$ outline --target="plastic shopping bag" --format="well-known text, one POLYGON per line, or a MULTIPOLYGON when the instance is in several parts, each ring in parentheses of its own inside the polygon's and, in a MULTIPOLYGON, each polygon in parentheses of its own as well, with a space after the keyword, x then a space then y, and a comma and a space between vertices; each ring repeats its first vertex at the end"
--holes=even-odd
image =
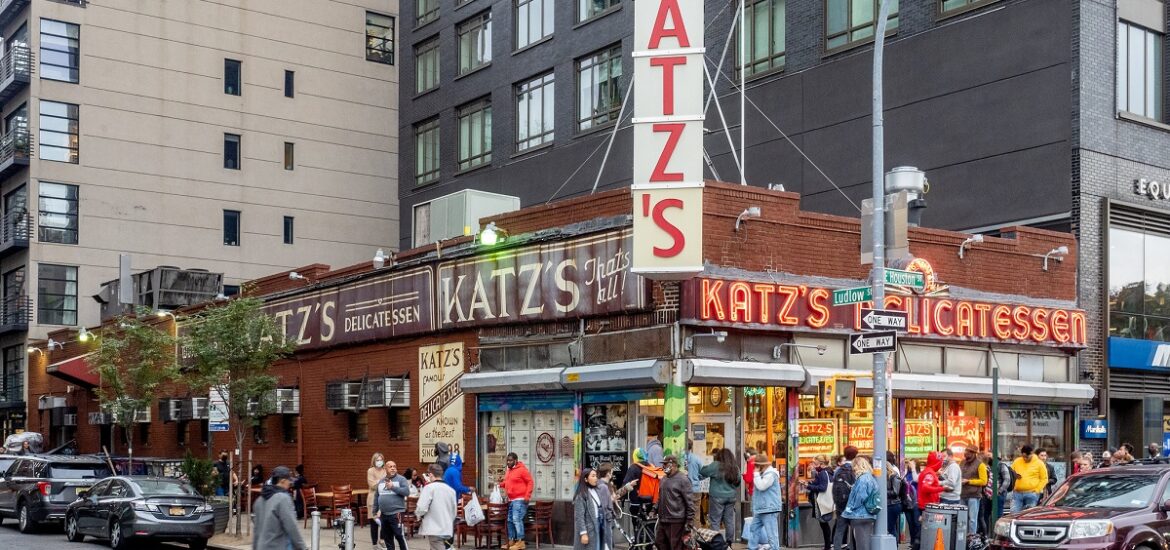
POLYGON ((464 517, 465 521, 468 526, 474 526, 484 521, 485 517, 484 512, 477 498, 473 497, 464 507, 464 517))

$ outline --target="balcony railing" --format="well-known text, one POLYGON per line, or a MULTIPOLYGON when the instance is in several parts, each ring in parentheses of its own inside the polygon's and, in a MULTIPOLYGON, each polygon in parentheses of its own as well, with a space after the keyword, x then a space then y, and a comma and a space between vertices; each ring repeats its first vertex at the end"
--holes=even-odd
POLYGON ((27 126, 23 124, 11 130, 0 139, 0 179, 7 177, 19 169, 28 165, 31 151, 30 135, 27 126))
POLYGON ((32 229, 31 219, 28 212, 23 210, 9 213, 0 217, 0 259, 11 253, 28 248, 32 229))
POLYGON ((22 371, 0 375, 0 407, 11 406, 15 404, 24 402, 23 374, 22 371))
POLYGON ((6 102, 28 86, 30 78, 34 57, 27 45, 12 45, 0 60, 0 103, 6 102))
POLYGON ((0 304, 0 335, 15 332, 26 332, 29 324, 32 318, 32 300, 28 297, 15 297, 4 299, 0 304))
POLYGON ((20 15, 23 10, 30 2, 30 0, 0 0, 0 27, 5 27, 20 15))

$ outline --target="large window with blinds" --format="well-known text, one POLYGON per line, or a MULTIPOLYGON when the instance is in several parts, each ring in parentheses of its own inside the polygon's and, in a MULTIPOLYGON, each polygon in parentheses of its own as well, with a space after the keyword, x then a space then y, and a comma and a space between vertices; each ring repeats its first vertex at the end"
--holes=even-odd
POLYGON ((1109 335, 1117 337, 1170 342, 1170 214, 1111 205, 1109 217, 1108 242, 1108 265, 1109 335))

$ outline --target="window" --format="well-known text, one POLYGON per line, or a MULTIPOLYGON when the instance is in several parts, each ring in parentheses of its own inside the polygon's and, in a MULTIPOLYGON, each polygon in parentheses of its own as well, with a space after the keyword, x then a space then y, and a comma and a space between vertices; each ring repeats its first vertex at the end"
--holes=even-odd
POLYGON ((415 46, 416 80, 416 95, 439 87, 440 78, 439 66, 440 60, 439 39, 437 35, 415 46))
POLYGON ((554 74, 551 72, 518 85, 516 89, 517 121, 517 150, 521 151, 554 141, 554 74))
POLYGON ((1170 241, 1170 221, 1154 214, 1128 210, 1113 206, 1110 213, 1108 264, 1108 294, 1110 314, 1109 336, 1160 341, 1170 341, 1170 241))
POLYGON ((428 244, 433 241, 430 236, 430 203, 423 203, 414 206, 413 211, 414 241, 413 245, 417 247, 428 244))
MULTIPOLYGON (((757 0, 745 6, 746 36, 746 75, 749 76, 785 66, 785 32, 786 0, 757 0)), ((736 40, 737 48, 740 41, 736 40)))
POLYGON ((492 149, 491 132, 492 121, 490 101, 485 99, 461 108, 458 112, 459 132, 459 170, 465 170, 490 162, 492 149))
POLYGON ((290 216, 283 216, 283 244, 294 244, 294 217, 290 216))
POLYGON ((186 447, 188 438, 189 426, 189 422, 185 421, 179 421, 176 426, 175 435, 176 433, 176 443, 178 447, 182 448, 186 447))
POLYGON ((368 440, 368 414, 365 410, 360 412, 351 412, 348 416, 348 435, 350 441, 359 442, 368 440))
MULTIPOLYGON (((874 25, 879 5, 879 0, 826 0, 826 50, 834 50, 856 42, 864 41, 872 38, 874 33, 874 25)), ((888 29, 895 29, 898 24, 898 0, 893 0, 889 6, 888 29)))
POLYGON ((267 417, 257 418, 252 420, 252 438, 254 443, 259 444, 263 444, 267 443, 267 430, 266 423, 267 417))
POLYGON ((516 0, 516 48, 520 49, 537 42, 554 32, 554 0, 516 0))
POLYGON ((954 12, 964 11, 967 8, 975 7, 993 2, 994 0, 942 0, 941 7, 941 14, 948 15, 954 12))
POLYGON ((240 291, 240 285, 227 285, 225 284, 222 291, 225 297, 229 297, 238 295, 240 291))
POLYGON ((233 210, 223 210, 223 244, 226 246, 240 246, 241 212, 233 210))
POLYGON ((1119 21, 1117 35, 1117 107, 1119 111, 1127 112, 1155 120, 1162 121, 1162 95, 1163 81, 1162 57, 1163 39, 1162 35, 1124 21, 1119 21))
POLYGON ((439 15, 439 0, 416 0, 416 26, 421 26, 425 24, 438 19, 439 15))
POLYGON ((151 423, 136 423, 138 432, 137 437, 138 442, 141 446, 148 447, 150 446, 150 431, 151 423))
POLYGON ((406 440, 409 436, 409 409, 400 407, 387 408, 388 414, 388 423, 389 431, 388 435, 390 440, 406 440))
POLYGON ((23 345, 4 347, 2 371, 0 373, 0 403, 16 403, 24 400, 23 389, 23 380, 24 360, 27 352, 23 345))
POLYGON ((299 415, 285 414, 281 415, 282 435, 284 443, 294 444, 298 442, 299 420, 299 415))
POLYGON ((438 180, 440 174, 439 161, 439 122, 438 117, 419 124, 415 129, 416 153, 416 183, 422 184, 438 180))
POLYGON ((293 98, 295 93, 295 72, 290 70, 284 70, 284 97, 293 98))
POLYGON ((466 74, 491 62, 491 11, 486 11, 458 24, 457 30, 459 49, 459 75, 466 74))
POLYGON ((295 166, 295 144, 291 142, 284 142, 284 170, 294 170, 295 166))
POLYGON ((622 49, 618 44, 577 61, 578 86, 578 126, 580 130, 586 130, 616 121, 622 100, 619 82, 622 72, 622 49))
POLYGON ((578 21, 585 21, 604 13, 608 10, 620 4, 620 0, 578 0, 578 21))
POLYGON ((46 264, 40 264, 38 274, 38 320, 39 324, 56 325, 77 325, 77 304, 78 270, 77 266, 70 266, 46 264))
POLYGON ((42 19, 40 27, 41 37, 40 64, 40 74, 42 78, 75 83, 79 82, 79 25, 70 23, 46 19, 42 19))
POLYGON ((241 85, 241 61, 230 59, 224 59, 224 93, 228 95, 240 96, 242 92, 241 85))
POLYGON ((79 202, 78 186, 58 183, 40 182, 39 187, 39 232, 38 237, 41 242, 64 244, 78 244, 78 224, 79 202))
POLYGON ((223 158, 223 162, 224 168, 228 169, 239 170, 241 162, 241 136, 237 134, 224 133, 223 158))
POLYGON ((366 60, 393 65, 394 61, 394 43, 395 21, 394 17, 372 12, 366 12, 366 60))
POLYGON ((40 157, 44 160, 73 163, 77 164, 79 160, 79 110, 78 105, 40 100, 40 157))

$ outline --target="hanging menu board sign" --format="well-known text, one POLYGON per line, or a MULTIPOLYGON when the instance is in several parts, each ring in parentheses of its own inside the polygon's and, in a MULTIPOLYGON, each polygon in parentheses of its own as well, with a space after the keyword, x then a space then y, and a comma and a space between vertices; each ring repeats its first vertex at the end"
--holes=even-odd
POLYGON ((908 419, 904 421, 905 433, 903 452, 906 458, 925 459, 930 451, 937 450, 937 429, 932 421, 908 419))
POLYGON ((812 457, 818 455, 825 455, 830 456, 838 453, 839 439, 838 421, 834 419, 801 419, 798 423, 799 442, 798 449, 799 455, 803 457, 812 457))

